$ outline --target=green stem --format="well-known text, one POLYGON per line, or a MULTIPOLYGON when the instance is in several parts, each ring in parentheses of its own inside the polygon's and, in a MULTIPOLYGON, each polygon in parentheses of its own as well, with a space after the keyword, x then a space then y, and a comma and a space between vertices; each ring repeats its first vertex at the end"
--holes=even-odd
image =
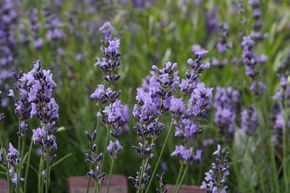
POLYGON ((187 164, 184 171, 180 181, 177 187, 176 193, 178 193, 182 184, 187 173, 188 168, 188 164, 187 164))
POLYGON ((95 193, 99 193, 100 184, 96 181, 95 182, 95 193))
POLYGON ((113 158, 112 161, 110 169, 109 178, 109 180, 106 193, 110 193, 109 192, 111 181, 112 174, 115 160, 115 158, 113 158))
POLYGON ((26 193, 27 187, 27 182, 29 170, 30 159, 33 145, 33 141, 31 138, 31 142, 29 148, 27 161, 25 174, 24 183, 24 193, 26 193))
POLYGON ((103 168, 103 166, 105 158, 107 145, 109 139, 109 135, 110 133, 109 128, 106 128, 107 132, 106 131, 106 136, 103 152, 103 158, 101 162, 101 166, 100 166, 102 170, 103 168))
POLYGON ((275 153, 272 140, 270 140, 270 144, 271 156, 271 164, 274 175, 275 180, 273 181, 275 181, 275 185, 276 191, 274 192, 279 193, 280 193, 278 182, 278 177, 276 167, 275 157, 275 153))
POLYGON ((38 177, 38 193, 42 193, 43 189, 42 173, 43 167, 43 158, 42 156, 39 162, 38 177))
POLYGON ((8 164, 6 170, 6 175, 8 186, 8 191, 9 193, 13 193, 13 189, 11 188, 10 177, 8 164))
POLYGON ((46 155, 46 177, 45 181, 46 179, 46 184, 45 193, 49 193, 50 176, 50 157, 48 152, 46 155))
MULTIPOLYGON (((20 180, 20 176, 21 174, 20 175, 21 165, 21 160, 22 162, 21 158, 22 154, 21 156, 22 151, 21 146, 21 137, 20 132, 20 128, 19 126, 18 133, 18 151, 20 152, 19 159, 20 157, 20 161, 17 166, 17 181, 20 180)), ((16 189, 15 187, 17 193, 21 192, 20 191, 20 187, 19 184, 21 183, 17 183, 16 185, 16 189)))
POLYGON ((89 193, 90 185, 91 181, 91 177, 89 175, 89 177, 86 189, 86 193, 89 193))
POLYGON ((177 187, 179 183, 181 176, 184 165, 185 164, 181 163, 178 174, 175 185, 174 192, 175 193, 178 187, 177 187))
POLYGON ((155 165, 153 172, 150 178, 150 180, 147 186, 145 193, 149 193, 148 192, 150 188, 150 186, 156 174, 157 170, 159 166, 160 160, 161 162, 161 156, 162 158, 165 148, 165 147, 167 143, 171 132, 173 127, 173 121, 172 119, 170 126, 170 128, 169 128, 164 142, 160 153, 156 164, 155 165))

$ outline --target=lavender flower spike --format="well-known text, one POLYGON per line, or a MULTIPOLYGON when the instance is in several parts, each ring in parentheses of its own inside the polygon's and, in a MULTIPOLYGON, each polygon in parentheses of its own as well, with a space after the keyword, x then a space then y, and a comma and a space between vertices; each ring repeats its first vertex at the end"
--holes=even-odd
POLYGON ((212 163, 212 167, 209 171, 205 173, 205 178, 203 182, 202 181, 201 189, 205 190, 208 193, 226 193, 227 191, 227 187, 226 183, 230 174, 229 171, 229 165, 228 154, 227 152, 224 156, 222 150, 222 149, 220 145, 218 145, 217 150, 212 154, 215 158, 215 162, 212 163))

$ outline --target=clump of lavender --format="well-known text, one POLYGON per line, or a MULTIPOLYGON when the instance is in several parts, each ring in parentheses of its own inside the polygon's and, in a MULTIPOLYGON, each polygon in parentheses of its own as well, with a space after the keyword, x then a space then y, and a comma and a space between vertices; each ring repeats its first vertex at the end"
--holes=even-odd
POLYGON ((227 41, 228 37, 229 30, 229 26, 227 22, 223 22, 225 23, 221 23, 219 27, 220 39, 217 43, 216 47, 219 53, 225 53, 230 47, 227 41))
POLYGON ((205 27, 206 25, 206 32, 208 36, 209 36, 214 33, 218 30, 218 26, 217 13, 217 9, 219 9, 215 6, 212 7, 212 8, 207 11, 205 16, 206 20, 205 27))
MULTIPOLYGON (((127 124, 129 117, 128 107, 122 104, 120 100, 118 99, 120 95, 120 91, 113 90, 113 87, 116 81, 118 81, 120 77, 116 72, 116 71, 120 64, 120 55, 119 50, 120 44, 120 40, 113 38, 112 33, 114 30, 110 22, 105 22, 99 29, 103 36, 103 44, 101 48, 102 54, 103 52, 103 57, 97 59, 96 65, 101 69, 102 69, 105 74, 104 80, 108 83, 109 87, 106 89, 105 85, 99 84, 96 89, 91 95, 91 99, 95 100, 97 103, 103 107, 102 111, 97 113, 97 117, 101 119, 107 129, 107 133, 105 143, 105 147, 103 154, 105 154, 106 150, 109 154, 112 161, 111 166, 109 177, 111 180, 111 177, 115 159, 116 159, 122 150, 122 146, 117 138, 121 135, 121 133, 128 130, 128 124, 127 124), (110 141, 108 145, 108 143, 110 137, 110 141)), ((102 170, 102 166, 103 158, 99 158, 102 160, 101 164, 92 163, 91 166, 95 168, 94 172, 97 173, 103 174, 102 170)), ((101 177, 96 179, 96 189, 98 189, 103 178, 101 177)), ((110 183, 109 179, 109 184, 107 190, 109 192, 110 183)))
POLYGON ((266 87, 263 82, 257 80, 257 77, 258 73, 256 69, 257 64, 265 62, 266 58, 264 56, 260 57, 257 56, 253 48, 253 47, 255 43, 251 38, 250 36, 245 36, 244 35, 242 44, 243 50, 243 62, 245 66, 246 71, 246 75, 250 77, 253 81, 251 87, 250 85, 250 90, 257 96, 263 94, 266 88, 266 87))
POLYGON ((207 55, 207 51, 203 49, 198 45, 193 46, 194 59, 189 59, 188 63, 192 69, 186 72, 186 79, 182 79, 181 83, 179 86, 182 96, 183 97, 179 99, 172 97, 171 102, 170 111, 173 115, 174 119, 175 132, 175 136, 183 139, 183 144, 177 145, 175 149, 171 154, 171 156, 177 157, 180 161, 181 164, 179 174, 177 178, 175 192, 178 192, 186 174, 188 169, 189 164, 195 161, 200 161, 202 152, 198 149, 194 149, 194 144, 192 143, 192 139, 197 137, 201 130, 201 124, 208 114, 210 108, 212 104, 212 88, 207 88, 204 83, 199 80, 199 78, 203 70, 209 68, 209 64, 203 64, 201 60, 207 55), (189 99, 186 104, 182 101, 187 99, 189 96, 189 99))
MULTIPOLYGON (((42 152, 42 159, 46 161, 45 164, 45 170, 46 178, 45 176, 46 186, 46 192, 49 188, 50 178, 50 164, 55 160, 56 156, 56 151, 57 147, 55 135, 57 128, 55 125, 57 120, 59 116, 58 111, 58 105, 55 100, 53 96, 53 91, 56 85, 56 84, 52 78, 51 72, 42 68, 39 60, 34 63, 33 69, 29 72, 25 74, 20 78, 20 82, 24 85, 24 88, 28 87, 28 93, 22 93, 28 95, 28 104, 29 102, 31 107, 30 112, 30 117, 34 117, 38 119, 40 123, 40 127, 33 130, 33 142, 41 146, 42 152)), ((20 90, 22 87, 20 84, 20 90)))
POLYGON ((5 92, 9 91, 10 85, 10 81, 13 77, 14 65, 16 54, 16 38, 15 31, 14 27, 17 22, 18 16, 16 9, 16 5, 15 1, 9 0, 4 0, 0 2, 0 88, 4 94, 1 97, 1 106, 7 106, 9 103, 9 98, 7 97, 5 92))
POLYGON ((256 109, 254 106, 252 106, 248 108, 241 113, 241 130, 245 132, 248 135, 253 135, 255 132, 258 126, 258 117, 256 109))
POLYGON ((288 81, 289 77, 289 73, 287 71, 283 74, 279 75, 280 80, 280 84, 278 89, 272 98, 275 102, 274 111, 274 127, 273 125, 274 133, 274 142, 275 146, 281 148, 283 143, 283 135, 287 129, 288 128, 290 128, 290 115, 287 111, 288 108, 289 110, 290 104, 290 85, 288 81))
MULTIPOLYGON (((154 65, 152 67, 151 76, 145 79, 142 87, 137 89, 137 94, 136 99, 138 103, 134 106, 133 112, 133 116, 137 119, 137 123, 134 127, 137 133, 140 138, 140 143, 134 147, 137 151, 139 155, 142 160, 142 164, 138 172, 136 177, 129 177, 132 181, 138 192, 143 191, 147 187, 146 192, 148 191, 153 178, 155 175, 162 155, 164 151, 164 146, 159 155, 158 160, 153 170, 153 174, 151 177, 150 172, 151 167, 150 162, 154 156, 152 151, 156 140, 164 129, 164 124, 159 120, 161 115, 169 110, 173 92, 176 92, 176 85, 178 84, 179 80, 177 68, 177 64, 175 63, 168 62, 160 69, 154 65)), ((168 130, 167 136, 163 145, 165 146, 172 127, 172 124, 168 130)))
MULTIPOLYGON (((148 1, 138 0, 130 0, 128 1, 132 1, 131 2, 134 8, 139 9, 143 9, 148 8, 153 5, 156 1, 157 0, 146 0, 148 1)), ((122 0, 121 1, 122 4, 126 4, 128 0, 122 0)))
POLYGON ((24 180, 25 179, 20 176, 21 164, 21 160, 19 151, 16 149, 14 147, 10 142, 9 145, 8 152, 9 153, 5 154, 5 151, 0 150, 0 166, 1 166, 7 170, 7 176, 12 183, 13 185, 13 189, 16 191, 20 191, 20 189, 18 188, 24 180))
POLYGON ((160 173, 162 174, 157 174, 157 177, 159 181, 159 186, 160 187, 156 188, 156 192, 159 193, 167 193, 168 191, 168 190, 165 185, 164 182, 165 172, 160 173))
POLYGON ((55 14, 50 7, 45 7, 44 12, 45 19, 46 23, 45 28, 46 26, 46 35, 47 39, 51 44, 52 42, 52 48, 56 50, 59 56, 63 56, 65 54, 64 49, 63 49, 61 44, 65 41, 66 37, 66 35, 62 28, 62 24, 61 20, 58 15, 55 14))
POLYGON ((22 177, 20 172, 22 169, 22 161, 21 156, 18 150, 10 143, 9 142, 8 152, 5 151, 5 149, 0 149, 0 167, 6 170, 6 175, 9 186, 8 192, 18 192, 22 190, 21 187, 22 183, 24 182, 24 178, 22 177), (12 186, 9 185, 12 183, 12 186))
POLYGON ((93 178, 96 182, 101 183, 103 180, 105 176, 105 173, 101 171, 101 162, 103 158, 103 153, 101 153, 97 154, 96 146, 96 142, 95 144, 97 134, 95 130, 91 133, 90 133, 86 131, 86 134, 88 138, 89 142, 90 152, 86 154, 86 162, 90 164, 91 167, 89 172, 88 173, 89 176, 93 178))
POLYGON ((237 113, 238 108, 239 110, 240 101, 240 97, 239 92, 235 90, 231 87, 217 87, 216 92, 214 105, 216 109, 215 115, 214 117, 214 121, 217 125, 219 128, 221 133, 224 134, 232 134, 235 130, 235 121, 237 113))
POLYGON ((17 80, 17 82, 15 85, 16 90, 18 91, 18 95, 15 95, 15 92, 11 89, 10 88, 8 96, 13 97, 15 100, 15 113, 17 116, 19 120, 19 128, 18 135, 20 136, 24 136, 27 134, 28 130, 28 121, 31 117, 31 112, 32 108, 31 106, 31 102, 29 99, 30 86, 28 85, 28 81, 23 81, 22 76, 24 75, 20 74, 19 75, 15 75, 17 80))
POLYGON ((32 41, 30 42, 33 42, 34 46, 35 49, 38 50, 42 48, 44 44, 44 40, 40 37, 40 30, 42 26, 42 25, 38 20, 38 13, 36 9, 32 9, 29 14, 30 22, 30 29, 32 36, 32 41))
POLYGON ((263 21, 261 17, 261 4, 260 0, 249 0, 249 3, 251 7, 252 11, 252 17, 254 21, 252 33, 251 31, 251 37, 255 39, 256 40, 261 40, 268 36, 267 35, 262 33, 261 30, 263 26, 263 21))
POLYGON ((215 158, 215 162, 212 163, 211 169, 207 172, 205 174, 205 178, 203 182, 202 181, 201 189, 205 190, 208 193, 226 193, 227 191, 227 187, 226 182, 227 184, 228 176, 230 175, 229 170, 229 164, 228 153, 223 153, 220 145, 218 145, 217 150, 212 154, 215 158))

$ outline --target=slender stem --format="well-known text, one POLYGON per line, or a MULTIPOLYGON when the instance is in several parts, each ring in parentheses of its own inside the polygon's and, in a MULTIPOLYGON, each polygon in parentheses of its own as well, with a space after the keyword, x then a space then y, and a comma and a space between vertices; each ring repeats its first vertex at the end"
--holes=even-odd
MULTIPOLYGON (((17 181, 21 180, 20 179, 20 178, 21 172, 20 174, 21 168, 21 164, 22 160, 21 159, 22 155, 20 154, 22 154, 21 143, 22 143, 20 131, 20 127, 19 126, 18 133, 18 151, 20 152, 19 159, 20 157, 20 161, 17 166, 17 181)), ((16 191, 17 193, 20 192, 20 188, 19 184, 21 183, 16 183, 16 191)))
POLYGON ((106 128, 107 132, 106 131, 106 136, 103 152, 103 158, 101 162, 101 169, 103 169, 104 159, 105 161, 106 150, 109 138, 109 134, 110 134, 109 128, 106 128))
POLYGON ((178 193, 182 184, 185 177, 187 173, 188 168, 188 164, 187 164, 184 171, 180 181, 177 187, 176 193, 178 193))
POLYGON ((42 156, 39 163, 38 176, 38 193, 42 193, 43 190, 42 186, 43 182, 42 184, 43 180, 42 182, 42 176, 43 162, 43 158, 42 156))
POLYGON ((6 170, 6 175, 8 186, 8 191, 9 193, 13 193, 13 189, 11 188, 10 177, 8 164, 6 170))
MULTIPOLYGON (((288 146, 287 141, 287 137, 288 135, 286 126, 288 123, 288 113, 286 108, 286 112, 284 108, 283 109, 284 120, 283 133, 283 169, 285 188, 285 192, 288 192, 289 190, 289 186, 287 168, 287 155, 288 157, 287 148, 288 146)), ((285 107, 287 107, 287 100, 286 101, 285 107)), ((285 99, 286 99, 288 98, 287 93, 285 99)))
POLYGON ((95 182, 95 193, 99 193, 100 184, 96 181, 95 182))
POLYGON ((150 188, 150 186, 155 176, 160 162, 164 152, 165 148, 165 146, 166 146, 171 132, 173 127, 173 118, 172 120, 169 128, 164 142, 160 153, 156 164, 155 165, 153 172, 150 178, 150 180, 147 186, 145 193, 149 193, 148 192, 150 188))
POLYGON ((24 183, 24 193, 26 193, 27 187, 27 182, 29 170, 30 159, 33 145, 33 141, 31 138, 31 142, 29 148, 27 161, 25 174, 24 183))
POLYGON ((178 174, 175 185, 174 192, 175 193, 178 187, 179 182, 180 180, 184 165, 185 164, 181 163, 178 174))
POLYGON ((90 185, 91 181, 91 177, 89 175, 89 177, 86 189, 86 193, 89 193, 90 185))
POLYGON ((50 177, 50 157, 48 152, 46 155, 46 184, 45 193, 49 193, 49 189, 50 177))
POLYGON ((278 182, 278 177, 276 167, 275 157, 275 153, 272 140, 270 140, 270 144, 271 158, 271 164, 273 172, 275 177, 273 178, 275 178, 274 182, 275 180, 275 185, 276 191, 274 192, 279 193, 280 193, 278 182))
POLYGON ((115 158, 112 158, 111 167, 110 166, 109 180, 106 193, 110 193, 109 192, 111 181, 112 174, 115 160, 115 158))

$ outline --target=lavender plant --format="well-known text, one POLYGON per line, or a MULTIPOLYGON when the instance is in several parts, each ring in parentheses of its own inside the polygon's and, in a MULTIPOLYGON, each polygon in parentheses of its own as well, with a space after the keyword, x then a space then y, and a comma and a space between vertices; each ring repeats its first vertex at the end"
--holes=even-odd
POLYGON ((31 38, 35 49, 38 50, 42 48, 44 44, 44 41, 42 37, 40 37, 40 30, 42 26, 43 25, 39 22, 38 15, 38 11, 36 9, 32 9, 29 14, 30 26, 31 36, 32 36, 31 38))
POLYGON ((253 48, 253 47, 255 43, 251 38, 250 36, 245 36, 243 37, 243 41, 241 44, 243 48, 243 62, 245 66, 246 71, 246 75, 250 77, 253 81, 250 87, 250 90, 257 96, 263 94, 266 88, 266 87, 263 82, 257 80, 256 76, 257 78, 258 73, 256 69, 257 64, 265 62, 264 56, 260 57, 257 56, 253 48))
POLYGON ((186 72, 186 79, 182 79, 179 88, 183 97, 179 99, 172 97, 171 102, 170 111, 173 115, 175 129, 175 136, 183 139, 183 145, 176 145, 175 149, 170 155, 176 157, 180 160, 180 167, 178 176, 176 182, 176 186, 174 192, 178 192, 186 174, 189 166, 192 162, 196 161, 201 160, 201 150, 197 149, 195 144, 192 141, 201 133, 202 129, 201 124, 207 116, 210 108, 212 104, 212 88, 207 88, 204 83, 199 80, 200 75, 205 69, 209 68, 209 63, 203 64, 201 60, 207 55, 207 51, 202 48, 198 45, 193 46, 193 50, 195 58, 188 60, 188 64, 192 69, 186 72), (182 102, 188 98, 187 106, 182 102))
POLYGON ((165 66, 161 69, 154 65, 152 67, 151 76, 144 81, 142 88, 137 88, 137 94, 136 99, 139 103, 135 105, 133 111, 133 115, 136 119, 137 123, 134 127, 140 139, 138 146, 134 146, 142 160, 142 164, 139 171, 137 173, 136 177, 130 177, 134 185, 138 192, 148 192, 153 179, 154 178, 162 156, 170 134, 172 129, 172 122, 168 129, 167 134, 160 153, 152 173, 152 175, 150 175, 151 166, 150 162, 154 158, 154 154, 152 153, 155 142, 160 135, 164 128, 164 124, 160 122, 160 118, 162 114, 168 111, 170 107, 170 102, 172 97, 172 93, 176 91, 176 85, 178 84, 179 80, 177 68, 177 64, 169 62, 164 65, 165 66))
POLYGON ((8 106, 9 102, 9 98, 7 97, 7 93, 11 85, 11 81, 13 78, 13 72, 15 69, 15 60, 17 52, 16 51, 16 37, 14 28, 17 24, 18 14, 16 10, 16 2, 12 0, 5 0, 0 2, 0 86, 3 94, 1 96, 1 106, 4 107, 8 106))
POLYGON ((228 188, 226 184, 228 179, 229 174, 230 176, 229 169, 229 160, 227 151, 224 155, 221 145, 218 145, 216 151, 212 154, 215 158, 215 162, 212 163, 212 167, 209 171, 205 173, 205 178, 203 182, 202 181, 201 189, 205 190, 208 193, 226 193, 228 188))
POLYGON ((239 92, 235 90, 231 87, 217 87, 216 90, 215 100, 214 105, 216 109, 215 115, 214 117, 214 121, 220 129, 220 133, 225 134, 223 135, 229 134, 233 134, 235 130, 235 121, 237 114, 238 109, 239 111, 240 101, 240 97, 239 92))
MULTIPOLYGON (((112 38, 112 33, 114 29, 110 22, 105 22, 99 29, 103 36, 103 46, 100 48, 103 54, 103 58, 97 58, 96 64, 105 74, 104 80, 108 83, 109 87, 105 89, 105 85, 99 84, 96 89, 91 95, 91 99, 95 100, 97 103, 103 107, 102 111, 97 113, 97 117, 101 120, 106 128, 107 132, 105 142, 105 148, 103 152, 98 155, 98 159, 95 161, 89 161, 91 167, 93 167, 88 174, 95 179, 96 186, 94 191, 99 192, 99 188, 102 181, 104 177, 103 168, 103 162, 104 160, 103 155, 105 156, 107 151, 109 154, 111 159, 111 163, 109 177, 109 181, 107 189, 107 192, 109 192, 111 178, 115 161, 122 150, 122 146, 119 141, 118 138, 123 132, 128 130, 128 124, 129 114, 127 106, 122 104, 119 98, 121 92, 117 90, 115 92, 113 89, 114 84, 119 80, 120 76, 115 73, 120 64, 120 55, 119 50, 120 44, 120 40, 112 38)), ((94 155, 96 151, 96 147, 91 146, 91 152, 87 155, 94 155)), ((94 142, 92 134, 90 138, 90 144, 94 142)), ((91 160, 88 156, 86 160, 91 160)), ((87 192, 89 189, 88 185, 87 192)))
POLYGON ((260 0, 249 0, 249 3, 251 7, 252 11, 252 17, 254 21, 252 33, 251 31, 251 37, 255 39, 256 40, 261 40, 267 37, 267 34, 263 34, 261 31, 261 30, 263 26, 263 21, 261 17, 261 4, 260 0))

